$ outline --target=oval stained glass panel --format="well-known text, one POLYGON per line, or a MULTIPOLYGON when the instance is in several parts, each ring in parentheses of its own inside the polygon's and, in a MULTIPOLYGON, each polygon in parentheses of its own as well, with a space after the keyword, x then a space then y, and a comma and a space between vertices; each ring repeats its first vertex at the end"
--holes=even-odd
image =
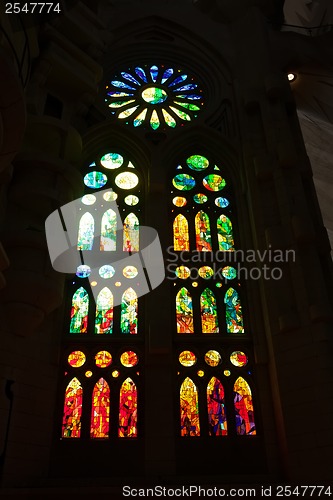
POLYGON ((179 190, 187 191, 192 189, 195 185, 195 179, 191 176, 187 174, 178 174, 173 178, 172 182, 175 188, 179 190))
POLYGON ((123 366, 128 368, 136 366, 138 363, 138 356, 135 352, 131 351, 125 351, 120 357, 120 361, 123 366))
POLYGON ((205 357, 205 361, 209 366, 214 367, 218 366, 222 361, 221 356, 218 351, 214 350, 210 350, 206 352, 205 357))
POLYGON ((138 274, 138 271, 136 267, 132 266, 126 266, 123 270, 123 274, 125 278, 131 279, 135 278, 138 274))
POLYGON ((231 280, 236 278, 237 274, 237 273, 236 269, 230 266, 227 266, 222 269, 222 274, 226 279, 231 280))
POLYGON ((215 174, 210 174, 203 179, 203 183, 204 187, 210 191, 219 191, 221 190, 225 187, 226 183, 224 179, 220 176, 215 174))
POLYGON ((103 265, 99 270, 99 274, 102 278, 106 279, 110 278, 114 276, 115 272, 114 268, 110 265, 103 265))
POLYGON ((215 199, 215 205, 221 208, 225 208, 229 206, 229 202, 226 198, 220 197, 219 197, 215 199))
POLYGON ((123 172, 119 174, 115 177, 115 182, 118 187, 122 189, 131 189, 137 186, 139 181, 138 176, 135 174, 131 172, 123 172))
POLYGON ((178 207, 182 207, 186 205, 187 203, 187 202, 186 198, 182 197, 174 197, 173 200, 172 199, 174 205, 178 207))
POLYGON ((230 356, 230 360, 233 365, 237 367, 241 367, 246 365, 248 361, 248 359, 245 353, 241 351, 234 351, 230 356))
POLYGON ((157 87, 148 87, 141 94, 144 101, 150 104, 159 104, 164 102, 167 98, 168 97, 166 92, 161 88, 157 87))
POLYGON ((76 276, 78 276, 80 278, 85 278, 89 276, 91 272, 91 268, 87 265, 81 265, 77 267, 76 276))
POLYGON ((204 266, 200 268, 198 272, 199 276, 205 279, 208 279, 212 277, 214 273, 213 269, 211 267, 207 266, 204 266))
POLYGON ((70 353, 68 357, 68 363, 69 363, 71 367, 76 368, 83 366, 86 360, 86 358, 85 354, 81 351, 74 351, 70 353))
POLYGON ((178 278, 183 279, 187 279, 190 275, 190 270, 188 267, 184 266, 180 266, 176 268, 175 273, 178 278))
POLYGON ((200 193, 193 196, 193 200, 198 204, 202 204, 206 203, 208 199, 206 195, 200 193))
POLYGON ((109 191, 103 194, 103 199, 106 201, 114 201, 116 200, 118 196, 117 193, 116 193, 112 191, 109 191))
MULTIPOLYGON (((187 165, 193 170, 198 171, 202 171, 206 169, 209 165, 209 163, 208 159, 203 156, 199 155, 191 155, 186 161, 187 165)), ((196 109, 200 109, 198 108, 196 107, 196 109)))
POLYGON ((107 176, 101 172, 95 171, 94 171, 87 173, 84 177, 84 184, 88 187, 94 189, 98 189, 104 186, 107 182, 107 176))
POLYGON ((115 169, 120 168, 123 163, 123 158, 120 154, 114 153, 108 153, 102 156, 100 161, 102 166, 107 169, 115 169))
POLYGON ((101 368, 105 368, 111 365, 112 361, 112 355, 107 351, 99 351, 95 356, 95 360, 96 366, 100 367, 101 368))
POLYGON ((179 361, 182 366, 189 367, 193 366, 196 363, 197 359, 194 353, 190 351, 182 351, 179 355, 179 361))
POLYGON ((81 200, 83 204, 87 205, 91 205, 95 203, 96 199, 96 197, 94 195, 90 194, 86 195, 84 195, 81 200))
POLYGON ((138 204, 139 202, 139 198, 137 196, 133 195, 129 195, 125 197, 124 201, 127 205, 132 206, 134 206, 138 204))

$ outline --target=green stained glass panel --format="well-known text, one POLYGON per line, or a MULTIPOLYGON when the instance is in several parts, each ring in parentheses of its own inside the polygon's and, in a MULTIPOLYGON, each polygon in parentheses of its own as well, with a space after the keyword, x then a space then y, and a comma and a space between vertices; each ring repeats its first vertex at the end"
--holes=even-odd
POLYGON ((87 173, 84 177, 84 184, 88 187, 94 189, 98 189, 102 187, 106 184, 107 180, 107 176, 101 172, 95 171, 94 171, 87 173))
POLYGON ((240 300, 237 292, 233 288, 229 288, 226 293, 224 300, 226 307, 226 324, 228 333, 244 333, 243 320, 242 309, 240 300))
POLYGON ((202 293, 200 297, 201 318, 202 326, 202 333, 218 333, 219 331, 217 314, 216 299, 214 293, 207 287, 202 293))
POLYGON ((150 120, 150 124, 153 129, 156 130, 160 125, 160 121, 157 113, 156 110, 153 110, 150 120))
POLYGON ((117 220, 116 213, 112 209, 108 209, 103 215, 101 223, 100 251, 115 251, 116 249, 117 220))
POLYGON ((124 334, 137 334, 138 330, 138 301, 137 296, 135 292, 132 288, 128 288, 124 293, 122 297, 121 308, 121 332, 124 334))
POLYGON ((70 333, 87 333, 88 318, 89 298, 87 291, 81 286, 74 294, 72 300, 71 316, 70 329, 70 333))
POLYGON ((133 122, 135 128, 136 127, 141 126, 143 124, 146 117, 147 112, 147 108, 144 109, 144 110, 139 113, 139 115, 137 115, 133 122))
POLYGON ((124 201, 127 205, 132 206, 134 206, 138 204, 139 202, 139 198, 137 196, 133 195, 129 195, 125 197, 124 201))
POLYGON ((195 203, 199 204, 203 204, 207 202, 208 199, 207 196, 204 195, 200 193, 195 195, 194 194, 193 198, 195 202, 195 203))
POLYGON ((176 122, 174 118, 164 109, 162 107, 162 113, 166 123, 169 127, 175 128, 176 126, 176 122))
POLYGON ((202 171, 206 169, 209 165, 209 163, 208 159, 201 155, 191 155, 186 161, 187 165, 193 170, 198 171, 202 171))
POLYGON ((105 286, 99 293, 96 300, 96 308, 95 331, 96 334, 112 333, 113 317, 113 296, 110 290, 105 286))
POLYGON ((216 174, 210 174, 203 179, 203 183, 204 187, 210 191, 219 191, 223 189, 225 187, 226 183, 224 179, 220 176, 216 174))
POLYGON ((164 102, 167 98, 168 97, 166 92, 162 89, 157 87, 147 87, 142 93, 142 97, 144 101, 150 104, 159 104, 164 102))
POLYGON ((188 121, 192 120, 191 119, 190 115, 172 106, 170 106, 170 108, 177 116, 183 120, 188 121))
POLYGON ((184 287, 178 291, 176 298, 176 305, 177 327, 177 333, 194 333, 193 320, 193 313, 192 298, 190 294, 187 289, 184 287))
POLYGON ((198 275, 204 279, 210 279, 214 274, 214 272, 212 268, 208 266, 204 266, 200 268, 199 267, 198 275))
POLYGON ((237 273, 236 269, 230 266, 227 266, 222 269, 222 274, 226 279, 231 280, 236 278, 237 274, 237 273))
POLYGON ((77 250, 92 250, 94 238, 94 219, 92 215, 87 211, 81 218, 79 224, 78 237, 77 250))
POLYGON ((174 104, 176 104, 187 109, 192 111, 196 111, 200 110, 200 107, 191 103, 183 102, 178 102, 174 101, 174 104))
POLYGON ((114 153, 108 153, 102 156, 100 161, 103 167, 107 169, 116 169, 121 167, 123 163, 123 158, 120 154, 114 153))
POLYGON ((229 218, 222 214, 217 220, 217 228, 218 236, 219 250, 224 251, 234 251, 234 242, 233 235, 232 224, 229 218))
POLYGON ((172 182, 175 188, 179 190, 187 191, 192 189, 195 185, 195 179, 191 176, 187 174, 178 174, 173 178, 172 182))

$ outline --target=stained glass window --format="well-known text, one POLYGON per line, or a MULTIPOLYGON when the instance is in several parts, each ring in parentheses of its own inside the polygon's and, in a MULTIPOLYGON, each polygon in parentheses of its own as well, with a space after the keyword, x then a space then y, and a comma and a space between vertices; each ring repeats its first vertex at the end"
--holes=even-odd
POLYGON ((112 333, 113 319, 113 296, 109 288, 105 287, 99 292, 96 301, 96 310, 95 329, 95 333, 100 334, 108 333, 112 333))
POLYGON ((202 333, 218 333, 219 331, 217 313, 216 303, 216 299, 214 293, 207 287, 202 293, 200 297, 201 318, 202 324, 202 333))
POLYGON ((208 215, 204 211, 199 211, 195 217, 196 242, 196 249, 199 251, 212 251, 211 240, 210 224, 208 215))
POLYGON ((181 214, 176 216, 173 224, 174 244, 174 251, 189 251, 189 242, 188 223, 186 218, 181 214))
POLYGON ((196 436, 200 436, 199 408, 197 387, 191 379, 187 377, 182 384, 180 390, 180 416, 181 432, 181 436, 189 437, 196 436))
POLYGON ((150 66, 145 65, 135 67, 120 73, 106 86, 107 96, 105 100, 112 114, 118 118, 124 120, 135 127, 139 127, 148 123, 153 131, 166 126, 174 129, 178 124, 195 119, 203 104, 202 93, 194 79, 182 71, 155 65, 150 66))
POLYGON ((176 305, 177 327, 177 333, 194 333, 193 317, 193 313, 192 298, 190 294, 186 288, 182 287, 179 291, 176 298, 176 305))
POLYGON ((122 297, 121 308, 121 332, 125 334, 137 334, 138 326, 138 301, 137 296, 135 292, 132 288, 128 288, 124 293, 122 297))
POLYGON ((101 227, 100 250, 103 251, 112 251, 116 250, 116 241, 117 221, 117 217, 115 212, 111 208, 103 214, 101 223, 101 227))
POLYGON ((94 219, 92 215, 87 211, 81 218, 79 224, 78 236, 77 249, 80 250, 92 250, 94 238, 94 219))
POLYGON ((236 381, 234 385, 234 403, 236 418, 236 431, 238 435, 256 435, 256 430, 254 416, 252 397, 250 386, 248 384, 241 376, 236 381))
POLYGON ((94 387, 92 397, 91 425, 90 430, 90 438, 109 438, 109 424, 110 402, 110 391, 109 386, 106 381, 101 377, 94 387))
POLYGON ((71 316, 70 327, 70 333, 87 333, 88 319, 89 297, 87 291, 81 286, 74 294, 72 300, 71 316))
POLYGON ((65 438, 79 438, 81 431, 82 400, 83 392, 82 387, 78 379, 74 377, 67 386, 65 393, 64 409, 63 414, 62 437, 65 438))
POLYGON ((80 367, 85 363, 86 359, 86 358, 85 354, 81 351, 72 351, 68 357, 68 361, 69 365, 75 368, 79 368, 80 367))
POLYGON ((239 297, 237 291, 232 288, 230 288, 226 291, 224 300, 226 307, 226 324, 228 333, 244 333, 243 320, 242 309, 239 297))
POLYGON ((137 437, 138 432, 137 431, 137 402, 138 398, 137 389, 135 384, 131 378, 127 378, 123 383, 120 390, 119 413, 119 419, 118 436, 122 438, 126 437, 129 438, 133 438, 137 437))
POLYGON ((131 252, 135 251, 139 251, 139 221, 136 215, 131 213, 125 218, 124 222, 123 245, 123 250, 131 252))
POLYGON ((88 187, 94 189, 98 189, 104 186, 107 182, 107 176, 101 172, 96 171, 92 171, 92 172, 87 173, 84 178, 84 184, 88 187))
POLYGON ((207 386, 207 405, 208 413, 209 435, 212 436, 222 436, 227 435, 227 424, 225 408, 224 389, 220 381, 216 377, 212 377, 207 386))
POLYGON ((219 245, 219 250, 224 251, 234 251, 234 242, 232 228, 232 224, 229 218, 222 214, 217 220, 218 241, 219 245))

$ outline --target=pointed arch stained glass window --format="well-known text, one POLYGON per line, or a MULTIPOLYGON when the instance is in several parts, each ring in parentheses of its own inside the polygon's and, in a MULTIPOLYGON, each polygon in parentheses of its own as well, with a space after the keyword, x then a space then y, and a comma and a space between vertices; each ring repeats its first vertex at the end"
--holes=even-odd
POLYGON ((64 408, 63 414, 62 437, 65 438, 79 438, 81 433, 82 400, 83 392, 82 387, 78 379, 74 377, 67 386, 65 393, 64 408))
POLYGON ((115 212, 111 208, 103 214, 101 222, 101 227, 100 250, 103 251, 112 251, 116 250, 116 243, 117 221, 117 217, 115 212))
POLYGON ((155 65, 150 66, 145 65, 131 68, 119 74, 106 86, 107 96, 105 100, 112 114, 119 119, 124 120, 135 127, 139 127, 148 123, 153 131, 166 126, 172 128, 191 121, 197 117, 203 104, 202 91, 192 77, 182 71, 155 65))
POLYGON ((94 219, 92 215, 87 211, 81 218, 79 224, 78 236, 77 249, 80 250, 92 250, 94 238, 94 219))
POLYGON ((92 408, 91 417, 90 438, 109 438, 109 424, 110 402, 110 389, 108 383, 102 378, 100 378, 94 387, 92 397, 92 408))
POLYGON ((196 436, 200 436, 199 408, 198 401, 198 393, 197 388, 193 381, 188 376, 183 382, 180 389, 180 418, 181 436, 189 437, 196 436))
POLYGON ((70 327, 70 333, 87 333, 88 320, 89 298, 87 291, 81 286, 74 294, 72 300, 71 316, 70 327))
POLYGON ((95 333, 100 334, 108 333, 112 333, 113 319, 113 296, 111 291, 105 286, 99 293, 96 300, 96 310, 95 329, 95 333))
POLYGON ((182 287, 177 294, 176 299, 176 305, 177 327, 177 333, 194 333, 193 318, 193 312, 192 299, 191 295, 185 287, 182 287))
POLYGON ((220 381, 216 377, 212 377, 209 382, 207 386, 207 407, 208 413, 209 435, 212 436, 223 436, 227 435, 227 424, 225 408, 224 389, 220 381))
POLYGON ((125 334, 137 334, 138 328, 138 301, 137 296, 135 292, 132 288, 128 288, 124 293, 122 297, 121 308, 121 332, 125 334))
POLYGON ((222 214, 217 220, 217 228, 218 236, 219 250, 224 251, 234 251, 234 241, 233 237, 232 224, 229 218, 222 214))
POLYGON ((234 385, 234 403, 236 418, 236 431, 238 435, 256 435, 256 431, 253 408, 252 395, 250 387, 246 380, 239 376, 234 385))
POLYGON ((139 222, 138 218, 135 214, 131 213, 127 215, 124 221, 123 238, 123 250, 131 252, 135 251, 139 251, 139 222))
POLYGON ((237 291, 232 288, 230 288, 226 291, 224 300, 226 309, 226 324, 228 333, 244 333, 243 318, 241 303, 237 291))
POLYGON ((174 244, 174 251, 189 251, 189 242, 188 223, 187 219, 180 213, 175 219, 173 224, 174 244))
POLYGON ((138 402, 137 404, 138 397, 137 388, 135 384, 131 378, 127 378, 123 383, 120 390, 119 411, 119 419, 118 436, 122 438, 136 438, 138 433, 137 428, 137 418, 138 420, 137 410, 138 402))
POLYGON ((196 249, 199 251, 212 251, 211 239, 210 224, 209 217, 204 211, 200 211, 196 214, 195 219, 196 241, 196 249))
POLYGON ((201 318, 202 326, 202 333, 218 333, 219 331, 217 314, 216 299, 214 293, 207 287, 202 293, 200 297, 201 318))

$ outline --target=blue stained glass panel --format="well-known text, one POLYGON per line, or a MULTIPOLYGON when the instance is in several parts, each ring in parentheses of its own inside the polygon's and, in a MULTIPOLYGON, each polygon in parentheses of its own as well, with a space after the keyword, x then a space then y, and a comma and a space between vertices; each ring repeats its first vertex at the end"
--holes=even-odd
POLYGON ((119 81, 111 81, 111 84, 116 87, 130 89, 130 90, 134 90, 136 89, 132 87, 123 82, 119 81))
POLYGON ((147 78, 145 72, 142 68, 138 67, 136 67, 135 70, 136 74, 145 82, 147 83, 147 78))
POLYGON ((174 80, 174 81, 169 84, 169 87, 171 87, 183 82, 184 81, 187 79, 188 75, 184 74, 181 75, 174 80))
POLYGON ((162 84, 173 75, 173 69, 171 68, 169 68, 165 70, 163 75, 161 81, 162 84))
POLYGON ((126 72, 122 72, 121 74, 123 77, 123 78, 128 80, 137 85, 140 85, 140 83, 130 74, 126 72))
POLYGON ((198 86, 195 84, 189 84, 178 88, 177 91, 184 91, 189 90, 193 90, 198 86))
POLYGON ((101 188, 102 187, 106 184, 107 180, 107 176, 101 172, 95 171, 94 171, 87 173, 84 177, 84 183, 87 187, 95 189, 101 188))
MULTIPOLYGON (((202 96, 195 94, 187 94, 189 95, 183 94, 178 95, 177 93, 176 97, 179 98, 181 98, 193 100, 198 100, 202 99, 202 96)), ((180 90, 179 88, 178 90, 180 90)))
POLYGON ((152 77, 153 82, 156 82, 158 74, 158 67, 155 65, 150 68, 151 79, 152 77))

